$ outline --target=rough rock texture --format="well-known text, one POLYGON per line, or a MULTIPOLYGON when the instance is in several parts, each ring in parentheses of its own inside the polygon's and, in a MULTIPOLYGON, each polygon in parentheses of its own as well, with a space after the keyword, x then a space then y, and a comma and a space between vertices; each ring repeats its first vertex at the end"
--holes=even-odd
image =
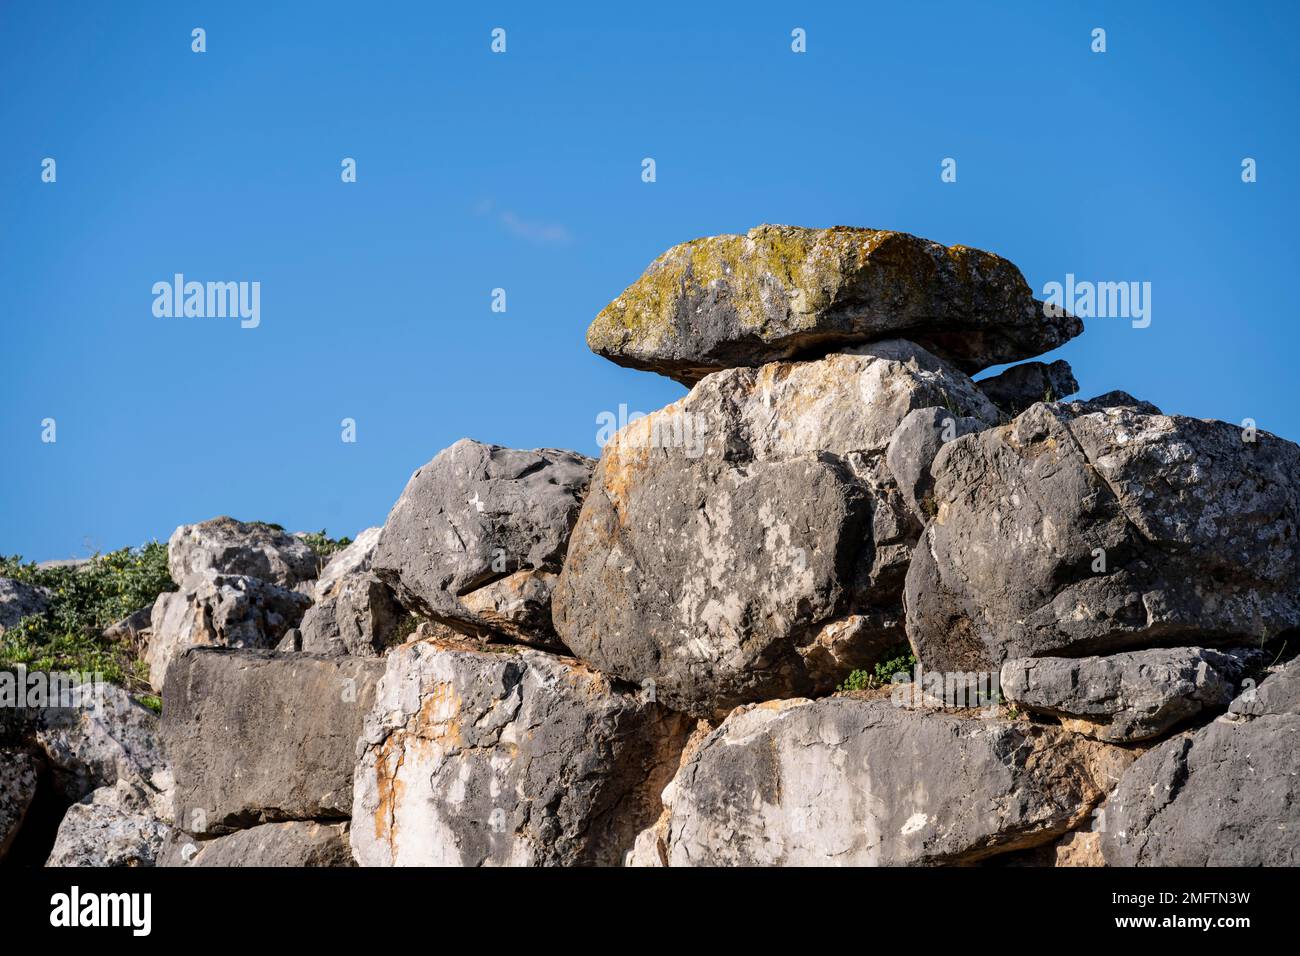
POLYGON ((168 666, 178 653, 188 646, 211 646, 253 648, 274 648, 289 629, 298 626, 311 601, 308 596, 252 577, 220 574, 209 571, 190 578, 186 589, 159 595, 152 611, 152 633, 146 654, 151 683, 156 691, 163 687, 168 666))
POLYGON ((45 708, 34 714, 32 733, 35 742, 44 753, 56 786, 68 799, 79 800, 95 790, 124 783, 158 801, 160 813, 174 783, 162 744, 158 716, 132 699, 126 691, 114 684, 79 685, 76 691, 87 706, 45 708), (98 706, 88 706, 97 700, 98 706))
POLYGON ((533 650, 490 654, 465 643, 416 641, 392 650, 359 750, 351 840, 355 859, 362 865, 605 865, 618 863, 636 835, 659 811, 657 796, 674 771, 690 725, 684 717, 612 685, 607 678, 574 661, 533 650))
POLYGON ((197 524, 179 526, 168 541, 168 567, 173 580, 184 589, 193 577, 206 577, 206 572, 213 571, 223 575, 242 575, 260 579, 287 588, 315 578, 320 568, 320 559, 308 543, 274 526, 259 522, 244 523, 223 515, 197 524))
POLYGON ((378 660, 353 657, 322 658, 309 655, 280 655, 266 651, 190 647, 177 657, 169 671, 164 691, 163 736, 175 778, 175 821, 187 832, 213 836, 265 822, 317 819, 345 819, 350 816, 355 747, 384 665, 378 660))
POLYGON ((1021 708, 1058 717, 1067 729, 1111 742, 1127 742, 1155 738, 1177 725, 1205 713, 1225 709, 1236 694, 1236 684, 1251 664, 1259 663, 1263 656, 1259 650, 1241 648, 1226 652, 1191 647, 1147 650, 1081 658, 1016 658, 1003 664, 999 681, 1004 698, 1021 708))
POLYGON ((826 229, 763 225, 741 235, 712 236, 675 246, 655 260, 642 276, 596 316, 586 336, 590 349, 620 365, 659 372, 689 385, 720 369, 822 354, 864 342, 900 337, 915 341, 969 373, 1034 356, 1055 348, 1082 332, 1082 323, 1072 316, 1047 317, 1016 266, 998 256, 963 246, 948 247, 903 233, 840 226, 826 229))
POLYGON ((169 825, 159 818, 154 797, 124 780, 113 786, 99 788, 69 808, 59 827, 54 846, 46 863, 49 867, 114 867, 154 865, 170 830, 169 825))
POLYGON ((349 844, 347 823, 320 823, 309 820, 264 824, 210 840, 182 842, 177 853, 171 855, 160 865, 202 867, 350 867, 354 865, 349 844))
POLYGON ((1077 392, 1079 387, 1069 364, 1063 360, 1056 360, 1049 364, 1038 362, 1029 362, 1014 366, 997 375, 976 382, 976 386, 1002 411, 1012 418, 1036 403, 1059 401, 1077 392))
POLYGON ((890 438, 886 454, 886 462, 897 483, 901 494, 917 520, 924 524, 933 514, 931 463, 944 443, 988 427, 990 423, 974 417, 955 415, 946 408, 932 407, 914 410, 905 416, 890 438))
POLYGON ((13 579, 0 577, 0 634, 17 624, 23 617, 45 613, 48 607, 48 593, 42 588, 34 587, 13 579))
POLYGON ((852 668, 872 664, 882 651, 902 640, 900 595, 903 577, 919 529, 885 462, 887 444, 900 423, 913 409, 944 405, 991 424, 998 413, 966 376, 910 342, 877 343, 817 361, 728 370, 708 377, 677 403, 629 424, 606 444, 573 536, 552 604, 555 625, 568 648, 606 672, 639 684, 653 683, 661 701, 703 717, 748 701, 828 690, 852 668))
POLYGON ((897 708, 889 701, 835 697, 817 701, 786 700, 734 711, 685 764, 662 796, 669 816, 662 830, 662 856, 671 866, 822 865, 905 865, 973 862, 992 855, 1047 843, 1085 820, 1131 759, 1124 751, 1045 725, 897 708))
POLYGON ((1280 674, 1273 674, 1248 694, 1250 699, 1204 728, 1177 737, 1147 752, 1129 768, 1107 803, 1107 826, 1102 835, 1102 852, 1111 866, 1300 866, 1300 750, 1300 701, 1295 694, 1300 666, 1293 662, 1280 674), (1264 693, 1275 680, 1278 690, 1264 693))
POLYGON ((364 530, 347 546, 330 557, 313 586, 311 596, 314 601, 319 602, 327 598, 336 591, 337 586, 344 578, 370 571, 374 553, 382 531, 381 527, 373 527, 364 530))
POLYGON ((20 829, 36 794, 37 786, 37 770, 35 761, 30 754, 10 749, 0 749, 0 862, 3 861, 20 829))
POLYGON ((1072 656, 1179 643, 1202 646, 1246 645, 1300 625, 1300 484, 1300 447, 1262 431, 1246 443, 1239 428, 1228 423, 1144 413, 1133 407, 1094 408, 1084 404, 1035 405, 1008 425, 947 442, 933 462, 935 515, 918 544, 906 578, 907 631, 917 657, 929 669, 945 671, 991 670, 1014 657, 1072 656))
POLYGON ((342 655, 379 656, 393 639, 405 615, 404 611, 389 587, 369 571, 346 575, 336 580, 305 613, 301 622, 298 647, 301 651, 329 656, 342 655))
POLYGON ((548 614, 553 574, 558 573, 590 476, 592 461, 573 452, 550 449, 520 451, 461 439, 414 473, 388 517, 373 558, 373 571, 393 589, 406 607, 470 633, 495 632, 541 646, 558 647, 548 614), (515 574, 547 571, 507 583, 515 574))

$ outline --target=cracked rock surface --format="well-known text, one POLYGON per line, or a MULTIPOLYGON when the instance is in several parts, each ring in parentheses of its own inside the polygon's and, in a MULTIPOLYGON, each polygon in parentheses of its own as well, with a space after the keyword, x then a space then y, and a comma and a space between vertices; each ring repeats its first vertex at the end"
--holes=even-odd
POLYGON ((1040 355, 1080 334, 1083 323, 1069 315, 1047 315, 1017 268, 1000 256, 963 246, 946 246, 905 233, 838 226, 826 230, 763 224, 745 234, 705 237, 673 247, 653 261, 642 276, 599 313, 586 334, 591 350, 623 366, 658 372, 690 386, 715 370, 823 355, 865 342, 902 337, 918 343, 967 373, 1040 355))
POLYGON ((697 716, 715 716, 743 702, 829 691, 855 667, 867 666, 902 639, 902 579, 920 529, 885 459, 897 426, 914 410, 945 406, 979 423, 996 424, 997 411, 963 373, 911 342, 896 340, 863 346, 813 362, 784 362, 719 372, 703 380, 682 400, 626 426, 605 446, 571 541, 553 600, 553 620, 567 647, 594 667, 655 691, 666 704, 697 716))
POLYGON ((1257 644, 1300 625, 1300 484, 1300 447, 1263 431, 1244 442, 1242 429, 1229 423, 1150 413, 1131 405, 1099 408, 1095 402, 1035 405, 1007 425, 947 442, 933 462, 935 514, 918 543, 906 579, 907 633, 916 655, 927 668, 943 671, 994 670, 1010 658, 1085 655, 1179 644, 1216 647, 1257 644))
POLYGON ((660 858, 672 866, 916 865, 975 862, 991 855, 1046 844, 1086 821, 1132 757, 1124 751, 1056 728, 1009 720, 901 708, 889 701, 837 698, 777 701, 736 710, 687 759, 663 795, 666 812, 652 833, 643 835, 633 860, 655 860, 646 843, 658 842, 660 858))
POLYGON ((1112 866, 1300 866, 1300 762, 1296 745, 1300 735, 1300 666, 1294 660, 1234 701, 1227 715, 1198 730, 1182 734, 1150 750, 1129 768, 1108 803, 1101 845, 1106 862, 1112 866))
POLYGON ((468 644, 426 640, 408 643, 392 650, 359 746, 351 840, 355 859, 363 866, 440 865, 615 865, 631 847, 635 834, 658 814, 658 795, 676 767, 690 724, 685 718, 622 688, 578 662, 533 650, 487 653, 468 644))

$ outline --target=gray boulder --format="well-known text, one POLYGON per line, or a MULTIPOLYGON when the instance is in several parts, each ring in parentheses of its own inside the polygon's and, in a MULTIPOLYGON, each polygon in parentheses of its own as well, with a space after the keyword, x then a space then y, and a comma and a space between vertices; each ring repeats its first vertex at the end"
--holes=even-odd
POLYGON ((4 860, 18 833, 35 798, 37 787, 37 766, 32 756, 22 751, 9 749, 0 749, 0 863, 4 860))
POLYGON ((1082 332, 1082 322, 1069 315, 1048 315, 1014 265, 996 255, 962 246, 948 247, 904 233, 838 226, 824 230, 763 224, 745 234, 708 237, 675 246, 654 261, 644 274, 596 316, 586 335, 591 350, 623 366, 658 372, 689 385, 720 369, 819 355, 869 341, 906 337, 969 373, 1038 355, 1060 345, 1082 332))
POLYGON ((1225 709, 1236 694, 1236 685, 1251 665, 1260 663, 1264 655, 1257 649, 1239 648, 1224 652, 1203 648, 1164 648, 1080 658, 1016 658, 1003 664, 999 683, 1005 699, 1023 709, 1060 718, 1064 728, 1110 742, 1129 742, 1153 738, 1188 720, 1225 709))
POLYGON ((1269 714, 1281 714, 1300 713, 1300 664, 1292 662, 1283 666, 1271 668, 1268 676, 1257 687, 1253 679, 1244 680, 1242 693, 1231 701, 1228 711, 1233 719, 1242 719, 1269 714))
POLYGON ((1013 366, 999 374, 976 382, 976 386, 1003 412, 1012 418, 1036 403, 1059 401, 1077 392, 1079 387, 1069 364, 1063 360, 1056 360, 1049 364, 1041 362, 1029 362, 1013 366))
POLYGON ((207 646, 253 648, 271 648, 276 646, 288 630, 298 626, 311 602, 309 596, 252 577, 208 571, 191 577, 184 589, 159 595, 152 611, 152 632, 145 656, 154 690, 162 689, 168 665, 180 651, 191 646, 207 646))
POLYGON ((942 404, 991 425, 998 412, 963 374, 912 343, 891 340, 813 361, 723 371, 708 377, 679 402, 627 425, 603 449, 553 600, 553 620, 567 647, 608 674, 654 688, 667 705, 704 717, 721 713, 742 702, 828 691, 854 667, 868 666, 902 639, 900 593, 907 563, 920 530, 885 460, 889 440, 909 412, 942 404))
POLYGON ((910 411, 899 424, 890 438, 886 454, 886 461, 903 497, 912 513, 922 524, 932 516, 934 508, 931 496, 933 481, 930 471, 931 464, 944 443, 988 427, 990 423, 974 417, 956 415, 945 408, 932 407, 910 411))
POLYGON ((77 702, 76 706, 44 708, 33 713, 31 736, 46 758, 55 785, 68 800, 80 800, 96 790, 123 783, 151 798, 164 815, 173 780, 162 744, 158 717, 119 686, 101 683, 77 685, 68 700, 77 702))
POLYGON ((49 608, 49 594, 45 589, 32 586, 10 578, 0 577, 0 635, 15 625, 24 617, 42 614, 49 608))
POLYGON ((207 572, 253 577, 288 589, 315 578, 320 568, 320 559, 307 542, 275 526, 259 522, 241 522, 225 515, 196 524, 179 526, 168 541, 168 563, 171 577, 179 587, 189 587, 191 579, 207 577, 207 572))
POLYGON ((1124 751, 1055 728, 1018 721, 904 709, 886 699, 866 700, 836 697, 816 701, 787 700, 738 709, 686 761, 663 795, 666 811, 655 832, 643 837, 632 862, 662 860, 671 866, 874 866, 970 863, 998 854, 1045 844, 1085 822, 1131 758, 1124 751), (657 852, 644 844, 658 842, 657 852))
POLYGON ((306 611, 302 619, 298 643, 294 649, 329 656, 340 655, 379 656, 394 639, 406 614, 390 588, 369 571, 345 576, 335 581, 324 595, 306 611))
POLYGON ((354 867, 348 839, 348 824, 307 821, 290 821, 263 824, 206 841, 180 840, 174 851, 169 850, 160 865, 206 868, 223 867, 354 867))
POLYGON ((393 649, 359 748, 351 838, 354 857, 363 866, 450 865, 617 865, 639 831, 658 814, 658 794, 673 773, 689 729, 687 719, 641 697, 615 687, 607 678, 572 660, 532 650, 490 654, 463 642, 417 641, 393 649))
POLYGON ((1006 426, 982 431, 945 444, 933 463, 935 514, 917 545, 906 583, 907 632, 917 657, 928 669, 944 671, 994 670, 1010 658, 1096 654, 1162 645, 1228 646, 1254 644, 1300 625, 1300 549, 1294 544, 1300 531, 1300 447, 1264 432, 1245 442, 1241 429, 1227 423, 1145 413, 1131 406, 1100 409, 1084 404, 1035 405, 1006 426))
POLYGON ((192 647, 175 658, 164 688, 163 737, 175 777, 174 820, 184 832, 211 837, 262 823, 291 820, 341 820, 350 817, 355 746, 384 664, 377 660, 354 657, 322 658, 304 654, 280 655, 267 651, 192 647))
POLYGON ((59 826, 54 845, 46 862, 47 867, 130 867, 154 865, 172 828, 159 817, 155 797, 124 780, 112 786, 99 788, 69 808, 59 826))
POLYGON ((1295 691, 1298 666, 1293 662, 1280 674, 1273 674, 1249 693, 1251 700, 1200 730, 1178 736, 1147 752, 1128 769, 1108 803, 1101 847, 1108 866, 1300 866, 1300 766, 1300 708, 1295 691), (1287 687, 1265 693, 1273 681, 1287 687))
POLYGON ((389 515, 372 559, 373 572, 395 592, 405 607, 470 634, 500 634, 545 647, 559 647, 548 618, 553 575, 558 572, 589 481, 592 461, 575 453, 553 449, 515 450, 461 439, 414 473, 389 515), (526 577, 528 588, 504 582, 520 572, 547 572, 526 577), (511 601, 501 600, 502 589, 512 589, 511 601))

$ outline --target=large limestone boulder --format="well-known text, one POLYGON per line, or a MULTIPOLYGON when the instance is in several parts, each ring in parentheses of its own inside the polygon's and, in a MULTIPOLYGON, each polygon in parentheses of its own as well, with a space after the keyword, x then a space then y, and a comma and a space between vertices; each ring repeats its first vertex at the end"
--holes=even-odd
POLYGON ((154 796, 124 780, 114 785, 97 789, 69 808, 59 826, 54 845, 46 862, 48 867, 130 867, 155 865, 171 828, 160 816, 154 796))
POLYGON ((1150 739, 1203 714, 1212 714, 1226 708, 1236 695, 1237 684, 1251 665, 1260 663, 1264 655, 1257 649, 1240 648, 1222 652, 1204 648, 1164 648, 1080 658, 1016 658, 1001 666, 1000 685, 1004 698, 1022 709, 1059 718, 1065 728, 1110 742, 1129 742, 1150 739))
POLYGON ((1034 356, 1055 348, 1083 331, 1077 317, 1047 315, 1015 265, 993 254, 961 246, 948 247, 904 233, 838 226, 824 230, 764 224, 742 235, 713 236, 677 245, 656 259, 640 278, 597 315, 586 336, 591 350, 621 365, 658 372, 690 385, 716 370, 821 354, 869 341, 903 337, 920 344, 968 373, 1034 356))
POLYGON ((0 863, 4 859, 18 834, 35 797, 37 789, 37 767, 33 756, 21 750, 5 748, 0 750, 0 863))
POLYGON ((280 655, 266 651, 192 647, 179 655, 169 669, 164 690, 163 736, 175 779, 174 816, 177 826, 192 835, 212 837, 261 823, 291 820, 340 820, 350 818, 356 743, 374 699, 374 688, 383 669, 382 661, 357 657, 322 658, 306 654, 280 655))
POLYGON ((208 571, 223 575, 243 575, 288 588, 315 578, 320 568, 320 559, 307 542, 274 526, 260 522, 241 522, 225 515, 199 523, 177 527, 168 541, 168 563, 171 576, 178 586, 185 588, 193 578, 205 578, 208 571))
POLYGON ((495 634, 550 648, 559 647, 549 620, 550 597, 590 476, 592 461, 576 453, 553 449, 513 450, 462 438, 415 472, 388 517, 371 562, 376 575, 394 590, 405 607, 471 634, 495 634))
POLYGON ((918 659, 929 669, 945 671, 994 670, 1010 658, 1085 655, 1163 645, 1229 646, 1256 643, 1300 625, 1300 549, 1295 545, 1300 531, 1300 447, 1262 431, 1252 437, 1228 423, 1148 413, 1133 406, 1098 408, 1095 403, 1035 405, 1008 425, 963 437, 941 448, 933 464, 935 515, 917 546, 906 578, 907 632, 918 659))
POLYGON ((1029 362, 1013 366, 997 375, 980 380, 976 384, 1000 410, 1012 418, 1036 403, 1059 401, 1073 395, 1079 387, 1069 364, 1063 360, 1056 360, 1049 364, 1041 362, 1029 362))
POLYGON ((661 859, 671 866, 911 865, 973 862, 998 854, 1045 844, 1085 822, 1132 757, 1123 751, 1053 727, 1003 719, 906 709, 886 699, 868 700, 836 697, 813 701, 794 698, 735 710, 684 764, 663 795, 665 815, 640 844, 640 860, 661 859), (646 842, 658 842, 657 852, 647 851, 646 842))
POLYGON ((1300 738, 1300 666, 1293 662, 1280 674, 1272 675, 1230 707, 1230 714, 1194 732, 1183 734, 1147 752, 1128 769, 1108 803, 1101 845, 1107 864, 1114 866, 1300 866, 1300 753, 1295 745, 1300 738))
POLYGON ((159 595, 152 611, 152 631, 145 657, 154 689, 161 691, 169 664, 184 649, 191 646, 208 646, 250 648, 271 648, 276 646, 288 630, 298 625, 311 602, 309 596, 252 577, 208 571, 190 578, 182 590, 159 595))
POLYGON ((690 725, 682 716, 612 684, 607 678, 572 660, 532 650, 488 653, 467 644, 417 640, 390 651, 374 707, 367 719, 356 776, 351 839, 355 859, 363 866, 424 865, 610 865, 618 863, 638 832, 659 813, 657 795, 675 770, 690 725))
POLYGON ((854 667, 867 666, 902 639, 900 595, 906 565, 921 527, 909 509, 885 460, 890 438, 912 410, 950 405, 954 414, 996 424, 997 411, 963 374, 913 343, 899 340, 872 344, 816 361, 727 370, 706 378, 682 400, 626 426, 604 447, 552 601, 555 625, 568 648, 603 671, 648 687, 672 707, 707 717, 748 701, 828 691, 854 667))
POLYGON ((0 577, 0 636, 9 628, 14 626, 24 617, 42 614, 49 608, 49 594, 45 589, 32 586, 10 578, 0 577))
POLYGON ((34 712, 31 730, 32 738, 44 755, 55 785, 68 800, 80 800, 99 788, 112 787, 122 781, 156 801, 161 813, 174 783, 162 743, 158 717, 118 686, 100 683, 79 685, 71 689, 68 702, 76 701, 76 706, 48 707, 34 712))

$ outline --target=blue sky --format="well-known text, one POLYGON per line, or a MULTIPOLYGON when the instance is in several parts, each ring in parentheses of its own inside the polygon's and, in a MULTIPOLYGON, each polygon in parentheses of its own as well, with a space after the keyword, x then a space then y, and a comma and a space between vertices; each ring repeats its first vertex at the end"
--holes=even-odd
POLYGON ((515 447, 564 446, 595 455, 599 412, 656 409, 685 393, 671 380, 619 368, 588 353, 582 337, 591 318, 665 248, 696 236, 743 231, 761 222, 889 228, 992 250, 1017 262, 1036 291, 1072 272, 1081 279, 1152 282, 1152 325, 1100 318, 1062 350, 1088 395, 1121 387, 1177 413, 1239 421, 1299 439, 1292 235, 1297 216, 1295 4, 1038 3, 519 5, 25 2, 0 2, 0 293, 4 326, 0 349, 0 551, 41 561, 166 537, 176 525, 224 513, 346 535, 382 520, 413 470, 462 435, 515 447), (179 271, 193 279, 260 281, 261 326, 242 330, 234 320, 155 318, 151 286, 179 271), (957 183, 939 181, 942 158, 958 160, 957 183), (507 53, 489 51, 492 28, 507 29, 507 53), (1258 183, 1241 182, 1242 158, 1258 160, 1258 183), (340 182, 342 158, 357 159, 358 182, 340 182), (1090 52, 1092 28, 1107 29, 1107 53, 1090 52), (807 30, 807 54, 790 52, 793 28, 807 30), (57 183, 41 182, 42 158, 57 159, 57 183), (192 28, 207 30, 207 53, 191 52, 192 28), (657 183, 641 182, 641 159, 656 159, 657 183), (491 289, 506 289, 507 313, 491 312, 491 289), (357 442, 340 441, 341 419, 356 419, 357 442), (42 419, 56 419, 57 442, 41 442, 42 419))

